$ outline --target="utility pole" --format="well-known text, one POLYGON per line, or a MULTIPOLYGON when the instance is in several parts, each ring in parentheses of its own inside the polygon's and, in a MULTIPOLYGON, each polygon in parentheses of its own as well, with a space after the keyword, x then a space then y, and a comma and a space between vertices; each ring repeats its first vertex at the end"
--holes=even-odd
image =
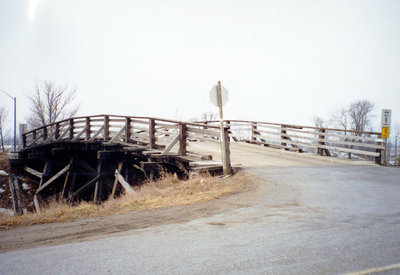
POLYGON ((16 97, 12 97, 11 95, 6 92, 2 90, 0 90, 2 92, 12 99, 14 102, 14 152, 16 152, 16 97))

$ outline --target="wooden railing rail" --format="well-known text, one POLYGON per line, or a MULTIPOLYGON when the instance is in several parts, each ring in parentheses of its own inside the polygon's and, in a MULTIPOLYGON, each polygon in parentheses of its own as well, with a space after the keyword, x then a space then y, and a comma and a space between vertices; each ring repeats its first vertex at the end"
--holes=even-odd
POLYGON ((187 139, 196 140, 218 142, 220 135, 219 126, 209 125, 202 123, 184 122, 160 118, 133 116, 105 115, 95 115, 93 116, 87 116, 75 117, 55 122, 24 133, 22 137, 24 148, 55 142, 69 142, 92 141, 115 143, 115 142, 137 144, 146 146, 150 149, 157 149, 161 143, 171 142, 166 146, 172 148, 175 143, 179 142, 178 154, 182 156, 186 155, 187 151, 187 139))
MULTIPOLYGON (((229 135, 234 141, 239 141, 262 145, 270 147, 301 152, 314 152, 319 155, 345 155, 348 157, 355 155, 369 158, 374 157, 376 163, 380 163, 384 154, 385 146, 384 141, 381 137, 381 133, 377 132, 363 132, 331 128, 320 128, 316 127, 273 123, 255 121, 235 120, 229 120, 229 124, 230 128, 229 135)), ((201 121, 210 127, 218 124, 218 121, 201 121)))

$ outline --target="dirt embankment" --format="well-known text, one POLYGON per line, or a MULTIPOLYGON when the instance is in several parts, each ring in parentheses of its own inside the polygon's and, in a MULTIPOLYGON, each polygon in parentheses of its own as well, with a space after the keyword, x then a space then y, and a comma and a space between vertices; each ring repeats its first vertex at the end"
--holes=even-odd
POLYGON ((4 251, 37 246, 73 242, 96 238, 100 238, 105 235, 119 233, 130 230, 175 223, 187 222, 193 219, 215 214, 231 209, 250 205, 266 192, 264 185, 260 184, 260 180, 249 174, 243 172, 238 175, 229 179, 221 179, 219 189, 224 191, 220 192, 213 188, 202 185, 196 185, 196 189, 183 187, 176 189, 180 193, 185 193, 185 188, 187 193, 180 195, 173 204, 172 197, 177 196, 177 192, 173 191, 168 187, 169 191, 157 199, 149 200, 137 208, 137 202, 130 205, 126 200, 121 204, 95 216, 83 218, 75 218, 69 221, 18 227, 6 230, 0 231, 0 251, 4 251), (229 189, 223 181, 232 185, 229 189), (171 197, 165 194, 170 192, 171 197))

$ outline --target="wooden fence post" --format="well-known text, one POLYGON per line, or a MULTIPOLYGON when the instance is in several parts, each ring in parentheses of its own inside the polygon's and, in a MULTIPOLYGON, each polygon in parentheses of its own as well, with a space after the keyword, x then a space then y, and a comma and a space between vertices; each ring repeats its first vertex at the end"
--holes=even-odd
POLYGON ((43 140, 46 140, 48 136, 47 126, 44 126, 43 129, 43 140))
POLYGON ((131 118, 127 117, 125 119, 125 142, 129 142, 131 138, 131 118))
MULTIPOLYGON (((323 139, 326 137, 323 135, 321 135, 321 133, 325 133, 325 129, 323 129, 319 128, 318 131, 319 132, 318 139, 323 139)), ((321 156, 323 156, 323 150, 322 148, 318 146, 317 149, 317 154, 321 156)), ((318 145, 324 145, 325 143, 321 141, 318 141, 318 145)))
POLYGON ((69 140, 72 141, 74 137, 74 121, 71 117, 69 120, 69 127, 70 125, 69 132, 69 140))
POLYGON ((256 122, 252 122, 251 125, 252 129, 251 136, 251 141, 252 143, 256 143, 257 138, 255 136, 257 133, 257 126, 256 122))
MULTIPOLYGON (((382 149, 376 149, 376 152, 380 154, 379 155, 375 157, 375 163, 379 165, 381 165, 382 155, 382 149)), ((382 145, 382 142, 378 141, 377 144, 378 145, 382 145)), ((381 135, 378 135, 377 138, 380 139, 381 139, 381 135)))
POLYGON ((149 147, 150 149, 154 149, 155 147, 155 120, 150 118, 149 121, 149 147))
POLYGON ((181 123, 179 126, 179 149, 178 154, 181 156, 185 156, 186 154, 186 146, 187 132, 187 128, 186 124, 181 123))
POLYGON ((90 140, 91 136, 91 121, 90 117, 86 117, 86 140, 90 140))
POLYGON ((105 115, 107 116, 104 116, 104 141, 108 141, 109 139, 110 130, 109 127, 109 116, 105 115))
POLYGON ((285 125, 281 125, 281 145, 282 147, 286 147, 287 145, 288 144, 282 141, 285 139, 287 139, 286 134, 287 133, 286 130, 285 125))
POLYGON ((27 146, 27 136, 24 132, 24 134, 22 134, 22 138, 23 148, 26 148, 27 146))
POLYGON ((56 141, 59 137, 60 135, 60 127, 59 123, 56 123, 55 128, 55 130, 54 137, 56 141))

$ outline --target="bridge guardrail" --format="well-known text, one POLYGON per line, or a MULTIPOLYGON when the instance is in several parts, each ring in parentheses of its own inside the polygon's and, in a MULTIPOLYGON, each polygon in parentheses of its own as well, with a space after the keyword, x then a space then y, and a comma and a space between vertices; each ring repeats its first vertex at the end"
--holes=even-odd
MULTIPOLYGON (((76 117, 59 121, 27 132, 22 135, 23 144, 23 148, 26 148, 56 142, 80 142, 84 141, 91 142, 99 141, 103 142, 129 144, 137 144, 145 146, 151 149, 156 149, 162 146, 166 146, 165 150, 161 153, 167 154, 175 144, 179 143, 178 155, 183 156, 187 155, 187 140, 219 142, 220 133, 219 126, 208 125, 201 123, 193 123, 159 118, 132 116, 104 115, 97 115, 93 116, 88 116, 76 117)), ((227 134, 229 130, 227 126, 224 130, 227 134)), ((229 154, 229 142, 228 140, 227 150, 229 154)))
MULTIPOLYGON (((329 128, 321 128, 315 127, 252 121, 238 120, 226 120, 225 125, 230 128, 228 136, 236 142, 245 142, 262 145, 274 148, 301 152, 305 151, 310 152, 314 152, 319 155, 334 155, 338 156, 343 155, 350 157, 353 155, 370 158, 374 158, 375 162, 380 164, 381 160, 384 155, 385 146, 384 141, 381 137, 381 133, 377 132, 360 132, 348 130, 329 128)), ((219 121, 202 121, 208 125, 216 125, 219 121)))

